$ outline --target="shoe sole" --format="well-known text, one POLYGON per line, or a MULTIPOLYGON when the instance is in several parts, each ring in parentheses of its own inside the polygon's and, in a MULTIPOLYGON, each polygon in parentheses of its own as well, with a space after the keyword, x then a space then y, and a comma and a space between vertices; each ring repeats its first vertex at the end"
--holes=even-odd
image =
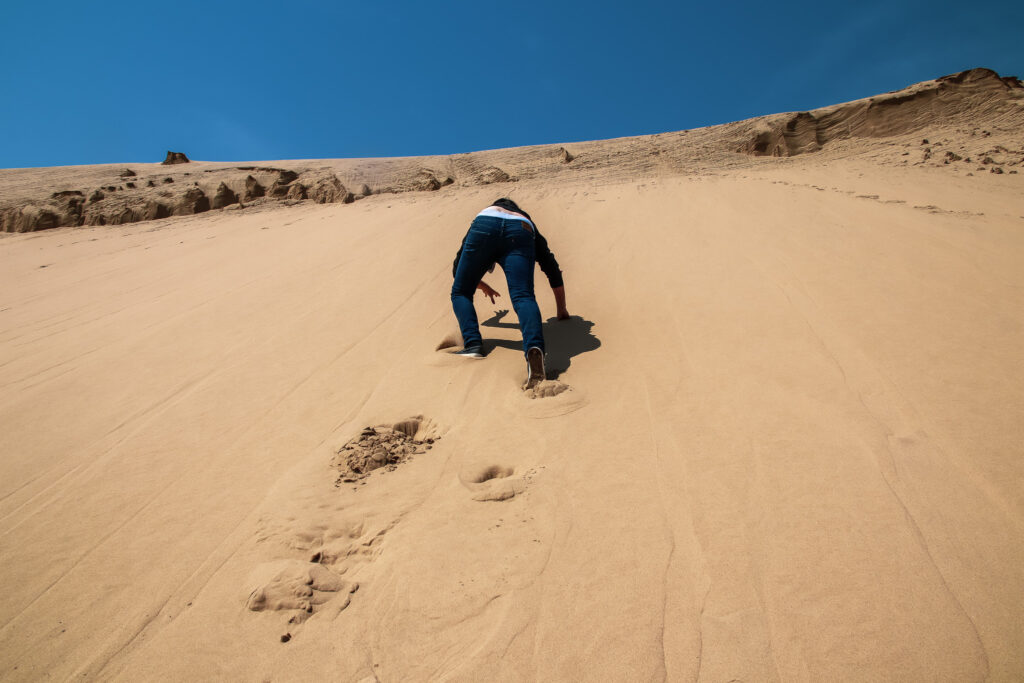
POLYGON ((481 359, 485 357, 483 353, 478 352, 474 353, 455 352, 450 355, 455 355, 462 358, 481 359))
POLYGON ((537 348, 535 347, 530 349, 527 355, 528 372, 529 374, 524 386, 524 390, 529 390, 546 379, 546 375, 544 365, 544 354, 537 348))

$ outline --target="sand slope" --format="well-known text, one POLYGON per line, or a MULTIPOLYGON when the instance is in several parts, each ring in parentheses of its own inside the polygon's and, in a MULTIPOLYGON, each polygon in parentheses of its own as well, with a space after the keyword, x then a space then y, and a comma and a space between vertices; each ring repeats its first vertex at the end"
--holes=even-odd
MULTIPOLYGON (((819 151, 781 160, 723 151, 719 167, 473 186, 369 197, 354 203, 212 213, 136 224, 4 235, 0 244, 0 676, 6 680, 68 679, 399 680, 1016 680, 1024 676, 1024 420, 1024 269, 1024 178, 923 162, 918 130, 901 137, 830 142, 819 151), (565 270, 571 321, 546 323, 551 365, 567 391, 531 400, 518 390, 524 371, 514 314, 477 300, 493 352, 482 362, 454 359, 434 349, 455 330, 448 300, 451 258, 472 215, 501 193, 513 196, 535 216, 565 270), (367 427, 412 419, 422 451, 396 467, 345 483, 335 453, 367 427)), ((1020 148, 1020 122, 1006 121, 984 136, 958 122, 932 124, 929 145, 1020 148)), ((554 315, 551 293, 540 286, 542 312, 554 315)))

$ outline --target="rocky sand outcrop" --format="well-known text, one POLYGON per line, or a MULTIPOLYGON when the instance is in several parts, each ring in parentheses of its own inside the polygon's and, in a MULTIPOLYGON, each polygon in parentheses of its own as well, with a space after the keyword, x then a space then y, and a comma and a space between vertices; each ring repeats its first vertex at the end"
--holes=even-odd
POLYGON ((895 92, 811 111, 766 117, 760 129, 738 147, 738 151, 757 156, 792 156, 818 151, 832 140, 851 137, 872 138, 889 137, 913 132, 944 118, 949 118, 970 110, 984 110, 988 104, 1011 98, 1024 97, 1024 84, 1015 77, 1001 77, 992 70, 980 68, 942 77, 895 92))
POLYGON ((300 202, 349 203, 377 194, 438 191, 448 186, 481 186, 570 177, 583 181, 607 177, 638 178, 653 175, 699 173, 711 157, 723 168, 760 164, 759 157, 791 157, 841 148, 844 140, 878 141, 877 145, 901 144, 904 150, 894 163, 928 164, 972 173, 1015 174, 1024 161, 1020 140, 1012 134, 1024 123, 1024 86, 1015 76, 1004 77, 989 69, 972 69, 873 97, 810 111, 778 114, 696 130, 564 145, 546 145, 431 157, 280 162, 282 166, 242 166, 190 161, 184 153, 169 151, 163 163, 122 166, 73 167, 77 172, 46 175, 44 169, 17 169, 0 172, 0 231, 21 232, 88 225, 112 225, 220 210, 251 209, 273 204, 293 205, 300 202), (937 131, 968 130, 972 145, 949 148, 951 137, 940 137, 937 131), (72 186, 47 184, 50 177, 81 180, 72 186))

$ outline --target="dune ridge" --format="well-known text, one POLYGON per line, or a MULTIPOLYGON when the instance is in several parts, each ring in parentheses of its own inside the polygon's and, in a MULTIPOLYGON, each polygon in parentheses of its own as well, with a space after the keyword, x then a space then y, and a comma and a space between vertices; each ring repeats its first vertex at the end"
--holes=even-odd
POLYGON ((0 679, 118 680, 1020 680, 1024 675, 1024 421, 1024 306, 1023 123, 1019 82, 976 70, 845 105, 669 134, 428 158, 118 165, 0 171, 0 197, 18 210, 58 192, 90 192, 170 177, 176 192, 200 190, 212 208, 154 220, 0 233, 0 679), (489 356, 474 362, 447 353, 459 343, 450 304, 451 260, 473 215, 499 195, 511 195, 534 216, 563 267, 571 320, 556 321, 552 294, 538 279, 550 379, 530 394, 520 390, 526 364, 500 272, 488 277, 503 298, 476 303, 489 356))
MULTIPOLYGON (((72 167, 64 169, 0 169, 0 232, 21 232, 87 225, 116 225, 200 213, 213 209, 253 209, 269 203, 293 205, 307 199, 319 203, 347 203, 373 194, 433 191, 449 186, 465 187, 529 180, 587 180, 701 172, 709 163, 719 167, 747 166, 740 154, 759 156, 792 156, 818 151, 831 141, 891 138, 940 126, 969 126, 982 119, 991 127, 1020 125, 1024 88, 1017 77, 1002 77, 992 70, 978 68, 912 85, 899 91, 807 112, 772 115, 695 130, 572 144, 555 144, 431 157, 275 162, 275 166, 210 162, 168 165, 161 163, 72 167)), ((1024 157, 1019 140, 1002 151, 1018 157, 1008 162, 1017 165, 1024 157)), ((957 161, 972 154, 961 149, 957 161)))

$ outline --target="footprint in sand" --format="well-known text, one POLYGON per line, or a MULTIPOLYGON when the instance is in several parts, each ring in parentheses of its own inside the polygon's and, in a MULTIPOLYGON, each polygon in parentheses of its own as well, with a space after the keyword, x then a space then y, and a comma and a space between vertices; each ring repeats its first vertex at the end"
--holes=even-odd
POLYGON ((258 612, 267 610, 278 611, 288 610, 293 611, 288 624, 302 624, 315 613, 328 608, 336 615, 350 604, 350 595, 358 589, 358 583, 346 581, 337 573, 319 563, 285 560, 264 565, 255 572, 252 580, 259 585, 250 592, 247 604, 249 610, 258 612), (270 575, 269 580, 261 580, 270 575))
POLYGON ((461 483, 472 492, 472 499, 478 501, 501 501, 510 499, 524 491, 526 486, 525 480, 520 476, 516 476, 516 468, 499 465, 472 465, 464 468, 459 475, 461 483))
POLYGON ((357 582, 344 579, 342 575, 364 563, 372 560, 376 552, 375 548, 388 529, 364 529, 360 522, 346 524, 342 522, 333 529, 317 529, 301 532, 286 528, 261 539, 280 542, 291 553, 298 551, 309 559, 282 559, 260 564, 249 577, 246 607, 253 612, 289 612, 286 626, 287 632, 281 636, 281 643, 290 641, 297 628, 314 616, 323 616, 332 620, 350 605, 351 595, 360 587, 357 582))
POLYGON ((586 405, 587 401, 585 393, 579 389, 558 380, 546 380, 529 389, 518 391, 511 391, 507 401, 508 407, 529 417, 540 419, 560 416, 576 411, 586 405))
POLYGON ((335 487, 345 483, 353 483, 367 476, 374 470, 384 468, 391 472, 401 463, 430 450, 441 437, 440 429, 430 420, 418 415, 393 424, 368 426, 336 452, 333 464, 341 472, 335 482, 335 487))
MULTIPOLYGON (((382 539, 397 522, 397 518, 369 523, 365 514, 352 514, 346 511, 348 506, 338 503, 335 492, 330 499, 320 498, 319 505, 302 505, 302 511, 317 510, 313 515, 277 515, 260 520, 256 543, 266 544, 272 553, 291 556, 259 565, 249 578, 246 605, 252 612, 283 611, 291 613, 287 622, 291 627, 281 637, 281 642, 290 642, 295 629, 313 616, 325 613, 328 618, 334 618, 350 604, 350 596, 360 587, 357 582, 342 578, 379 554, 382 539)), ((332 465, 341 472, 336 485, 365 477, 376 469, 392 470, 415 455, 425 453, 442 437, 443 430, 431 420, 420 414, 398 422, 366 427, 334 454, 332 465)))
POLYGON ((461 366, 467 363, 465 359, 452 353, 461 349, 463 345, 461 335, 457 332, 450 332, 439 340, 432 350, 426 353, 423 357, 424 364, 439 367, 461 366))
POLYGON ((435 347, 435 351, 440 351, 462 346, 462 339, 460 333, 454 332, 444 336, 435 347))
POLYGON ((531 399, 550 398, 559 395, 566 391, 571 390, 569 386, 557 380, 545 380, 524 391, 524 395, 531 399))

